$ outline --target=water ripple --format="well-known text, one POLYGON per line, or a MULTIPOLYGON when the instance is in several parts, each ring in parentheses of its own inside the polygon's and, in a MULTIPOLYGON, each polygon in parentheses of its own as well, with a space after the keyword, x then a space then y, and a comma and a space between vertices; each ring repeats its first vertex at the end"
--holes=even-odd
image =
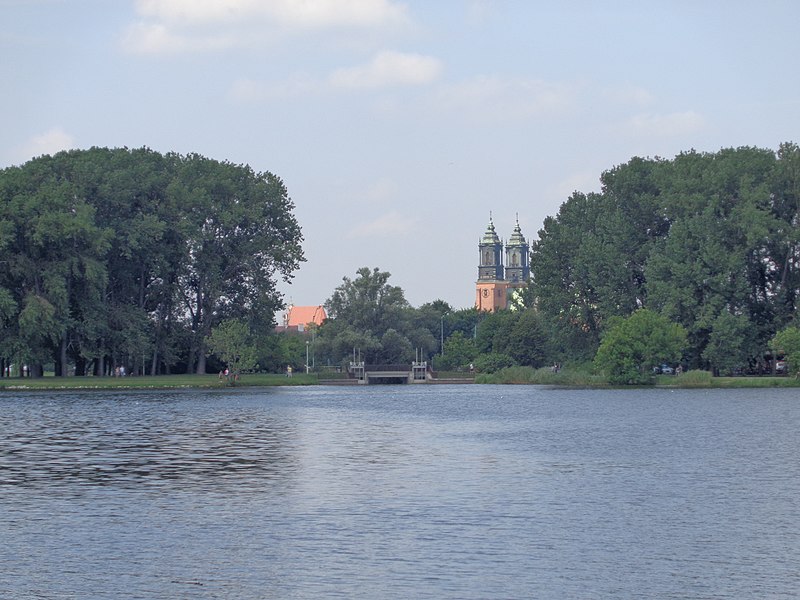
POLYGON ((710 392, 548 390, 532 387, 454 386, 400 386, 391 388, 208 391, 0 395, 0 597, 5 598, 559 598, 793 598, 800 587, 800 535, 795 524, 800 502, 800 409, 791 390, 710 392))

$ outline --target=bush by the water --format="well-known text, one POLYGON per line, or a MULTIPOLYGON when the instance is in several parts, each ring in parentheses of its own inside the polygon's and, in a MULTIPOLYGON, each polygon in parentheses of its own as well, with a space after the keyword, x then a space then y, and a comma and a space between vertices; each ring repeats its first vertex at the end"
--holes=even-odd
POLYGON ((712 381, 712 373, 704 370, 691 370, 682 374, 677 377, 677 383, 682 387, 711 387, 712 381))
POLYGON ((494 373, 489 374, 483 373, 476 376, 475 383, 500 384, 532 384, 569 386, 580 387, 591 386, 596 387, 606 385, 606 381, 600 376, 592 374, 590 365, 577 364, 561 369, 554 369, 550 366, 536 369, 526 366, 516 366, 504 368, 494 373))
POLYGON ((475 359, 474 364, 475 369, 481 373, 495 373, 501 370, 515 366, 515 362, 513 358, 506 354, 497 352, 491 352, 489 353, 480 355, 475 359))

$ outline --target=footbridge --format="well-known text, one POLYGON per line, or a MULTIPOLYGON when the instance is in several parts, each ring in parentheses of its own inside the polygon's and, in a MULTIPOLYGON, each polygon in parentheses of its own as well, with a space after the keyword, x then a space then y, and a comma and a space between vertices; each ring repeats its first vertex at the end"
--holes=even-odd
POLYGON ((363 362, 351 362, 348 369, 349 378, 356 380, 360 384, 390 384, 425 383, 433 378, 432 370, 426 361, 416 362, 408 364, 367 364, 363 362))

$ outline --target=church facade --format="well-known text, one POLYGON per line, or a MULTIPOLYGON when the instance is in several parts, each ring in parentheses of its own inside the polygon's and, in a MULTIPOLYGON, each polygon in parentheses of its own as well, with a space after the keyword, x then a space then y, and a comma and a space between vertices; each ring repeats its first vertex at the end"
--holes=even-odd
POLYGON ((507 308, 512 294, 516 289, 525 287, 530 278, 530 252, 529 245, 522 234, 518 219, 513 232, 507 243, 503 242, 497 234, 491 217, 486 231, 478 244, 479 252, 478 278, 476 284, 476 299, 475 306, 478 310, 492 312, 507 308))

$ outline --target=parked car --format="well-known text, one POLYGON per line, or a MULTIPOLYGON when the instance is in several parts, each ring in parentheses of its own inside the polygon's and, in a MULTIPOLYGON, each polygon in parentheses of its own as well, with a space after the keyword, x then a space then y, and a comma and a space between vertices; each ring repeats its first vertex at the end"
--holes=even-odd
POLYGON ((778 360, 775 364, 775 373, 778 374, 785 374, 786 372, 786 361, 784 360, 778 360))
POLYGON ((666 364, 662 364, 660 368, 660 373, 670 375, 674 374, 674 369, 670 366, 666 364))

